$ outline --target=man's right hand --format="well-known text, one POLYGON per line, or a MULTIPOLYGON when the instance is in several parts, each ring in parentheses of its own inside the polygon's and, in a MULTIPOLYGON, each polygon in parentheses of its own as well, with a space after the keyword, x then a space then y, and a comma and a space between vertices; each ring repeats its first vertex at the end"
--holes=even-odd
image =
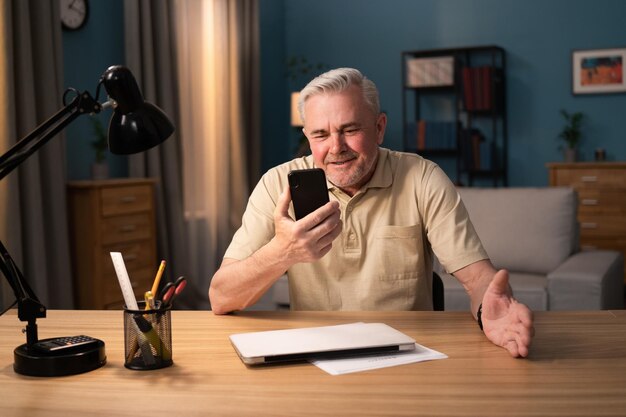
POLYGON ((288 214, 291 199, 289 188, 287 187, 278 199, 274 213, 275 235, 270 242, 262 247, 250 256, 242 260, 224 259, 220 268, 213 277, 209 292, 212 309, 215 314, 224 314, 237 310, 241 310, 253 305, 290 266, 302 262, 312 262, 319 259, 329 252, 333 241, 341 232, 342 226, 338 201, 330 202, 298 221, 294 221, 288 214))
POLYGON ((298 221, 294 221, 288 214, 291 197, 288 185, 278 199, 274 214, 275 233, 274 242, 281 250, 282 256, 289 260, 289 264, 304 262, 312 262, 321 258, 330 251, 334 239, 338 237, 342 229, 339 204, 337 201, 331 201, 298 221))

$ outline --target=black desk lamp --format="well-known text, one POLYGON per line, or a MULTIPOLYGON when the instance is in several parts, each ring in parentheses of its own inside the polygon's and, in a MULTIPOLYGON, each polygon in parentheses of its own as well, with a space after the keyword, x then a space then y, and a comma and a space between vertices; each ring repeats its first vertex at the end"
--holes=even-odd
MULTIPOLYGON (((174 132, 174 127, 166 115, 157 107, 145 101, 131 72, 123 66, 112 66, 105 71, 97 86, 95 99, 87 92, 80 92, 69 88, 65 93, 62 102, 66 106, 17 143, 0 157, 0 181, 7 175, 80 115, 99 113, 104 108, 112 106, 114 111, 110 121, 108 136, 109 149, 116 154, 130 154, 145 151, 161 143, 174 132), (100 88, 103 83, 110 100, 102 104, 97 101, 100 88), (66 98, 69 92, 77 93, 72 101, 66 105, 66 98)), ((55 338, 38 341, 36 319, 46 317, 46 307, 41 304, 4 246, 0 240, 0 269, 10 284, 17 300, 19 320, 27 322, 25 331, 27 342, 14 349, 14 369, 16 373, 33 376, 57 376, 81 373, 97 369, 106 363, 105 346, 103 341, 93 338, 90 343, 82 344, 77 343, 73 347, 50 350, 43 347, 55 345, 61 346, 69 338, 55 338)))

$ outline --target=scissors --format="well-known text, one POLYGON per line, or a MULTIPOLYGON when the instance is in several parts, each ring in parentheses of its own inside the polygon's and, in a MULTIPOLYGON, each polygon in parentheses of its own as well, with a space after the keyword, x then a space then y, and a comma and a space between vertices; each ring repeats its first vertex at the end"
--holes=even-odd
POLYGON ((184 276, 180 276, 174 283, 170 282, 165 285, 160 294, 163 308, 171 306, 174 299, 177 296, 183 291, 186 285, 186 279, 184 276))

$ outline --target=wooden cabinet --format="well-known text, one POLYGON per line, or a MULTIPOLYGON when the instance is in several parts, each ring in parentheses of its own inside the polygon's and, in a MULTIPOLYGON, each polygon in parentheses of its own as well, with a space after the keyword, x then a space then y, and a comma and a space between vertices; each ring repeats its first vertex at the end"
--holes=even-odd
MULTIPOLYGON (((550 177, 550 186, 571 186, 578 192, 578 219, 580 227, 580 241, 581 249, 611 249, 621 251, 626 259, 626 162, 608 162, 590 163, 581 162, 577 163, 547 163, 550 177)), ((626 282, 626 266, 624 276, 626 282)))
POLYGON ((86 309, 119 309, 124 305, 123 298, 109 253, 113 251, 122 253, 137 299, 143 299, 143 295, 151 286, 158 266, 156 256, 156 235, 154 197, 154 181, 150 179, 118 179, 113 180, 69 182, 68 187, 68 206, 75 294, 77 308, 86 309))
POLYGON ((402 52, 402 103, 404 151, 417 153, 440 164, 451 178, 455 178, 458 185, 482 185, 486 183, 507 186, 508 138, 506 99, 506 54, 504 49, 495 45, 411 51, 402 52))

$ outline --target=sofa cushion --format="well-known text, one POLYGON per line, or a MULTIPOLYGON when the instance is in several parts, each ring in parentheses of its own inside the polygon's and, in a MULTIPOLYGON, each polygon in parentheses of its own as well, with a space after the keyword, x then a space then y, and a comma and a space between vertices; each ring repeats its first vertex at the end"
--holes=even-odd
POLYGON ((576 212, 576 195, 573 189, 564 187, 536 188, 461 188, 459 192, 477 232, 493 264, 498 268, 544 275, 555 269, 574 251, 577 239, 576 212))
POLYGON ((624 269, 623 256, 618 251, 600 250, 592 250, 576 253, 548 275, 549 305, 550 310, 584 310, 607 309, 622 309, 624 305, 624 292, 623 273, 624 269))
MULTIPOLYGON (((548 302, 547 277, 540 275, 509 272, 509 281, 515 298, 520 302, 526 305, 533 311, 544 311, 548 309, 548 302)), ((445 298, 444 302, 446 311, 470 311, 470 305, 469 298, 463 287, 456 278, 448 274, 440 274, 444 284, 445 294, 445 298)))

